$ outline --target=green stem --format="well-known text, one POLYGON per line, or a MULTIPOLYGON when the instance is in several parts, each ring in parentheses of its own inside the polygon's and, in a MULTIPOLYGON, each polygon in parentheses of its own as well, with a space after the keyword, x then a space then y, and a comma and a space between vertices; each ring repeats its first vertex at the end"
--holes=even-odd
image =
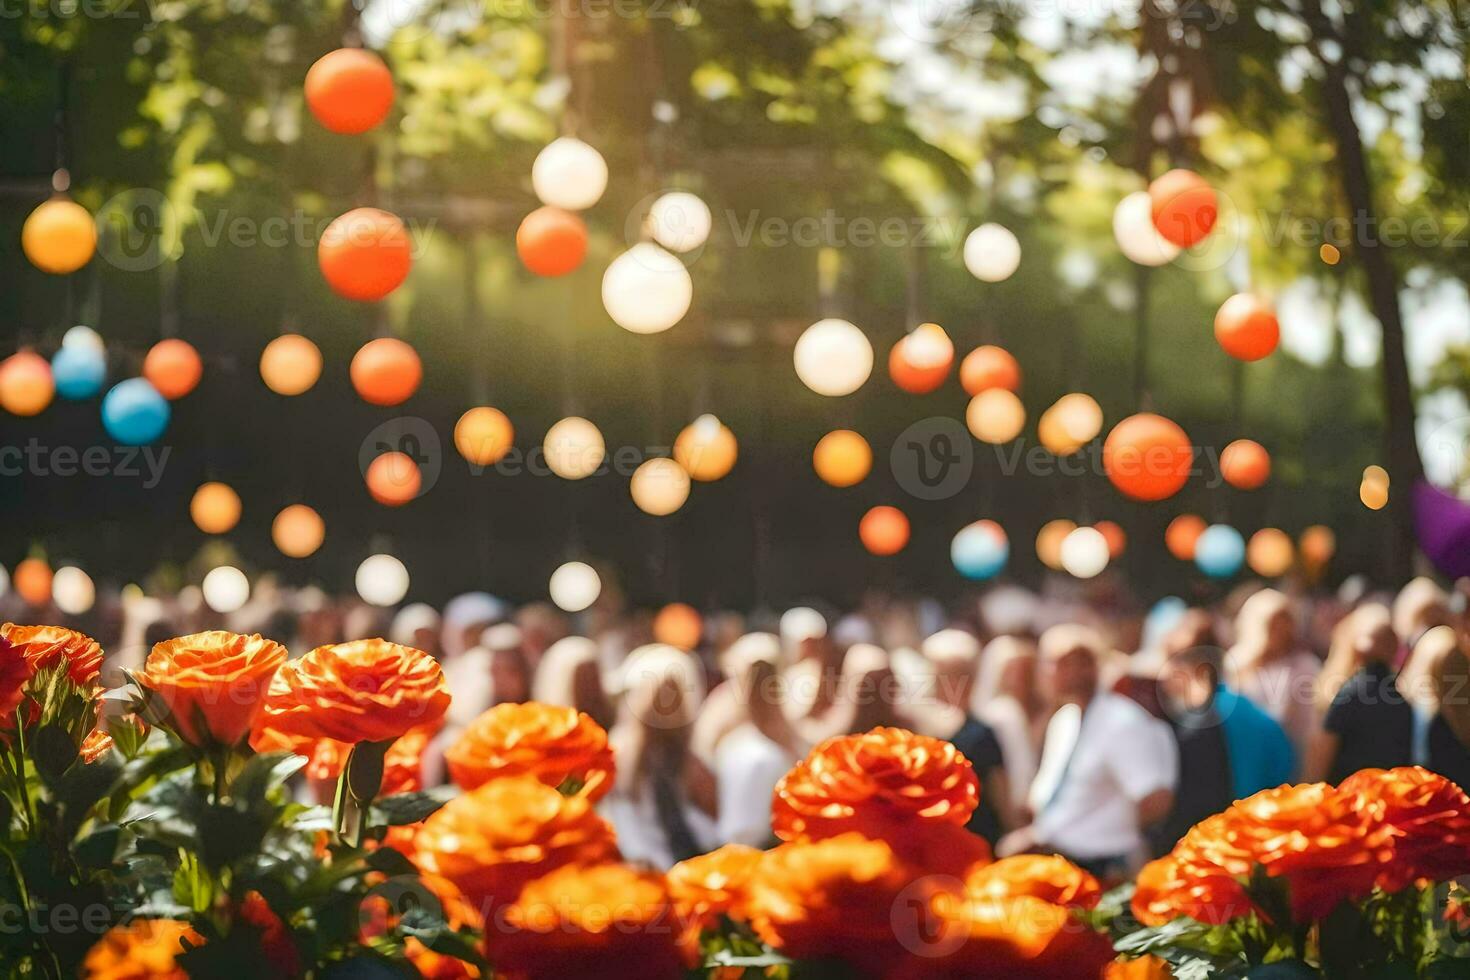
POLYGON ((22 811, 25 815, 28 832, 35 826, 35 816, 30 799, 26 769, 26 744, 23 708, 16 708, 16 734, 14 745, 16 768, 16 778, 22 811))
POLYGON ((349 797, 347 782, 348 778, 348 767, 344 765, 338 781, 332 809, 333 821, 333 834, 337 841, 341 844, 344 828, 345 810, 349 797))

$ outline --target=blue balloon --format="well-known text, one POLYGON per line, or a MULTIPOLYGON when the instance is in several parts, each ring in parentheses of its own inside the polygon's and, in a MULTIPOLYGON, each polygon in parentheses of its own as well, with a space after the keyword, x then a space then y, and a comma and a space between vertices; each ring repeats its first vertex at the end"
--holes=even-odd
POLYGON ((954 536, 951 546, 951 561, 960 574, 971 580, 985 580, 994 577, 1004 569, 1010 553, 1007 538, 993 527, 978 522, 964 527, 954 536))
POLYGON ((169 402, 145 378, 132 378, 120 382, 107 393, 102 402, 101 412, 104 428, 113 439, 125 445, 145 445, 156 441, 166 430, 170 417, 169 402))
POLYGON ((103 350, 90 345, 73 344, 62 346, 52 358, 51 364, 56 390, 61 397, 72 400, 82 400, 95 396, 101 389, 106 377, 106 359, 103 350))
POLYGON ((1203 573, 1213 578, 1228 578, 1240 571, 1246 557, 1246 544, 1240 532, 1227 525, 1217 524, 1209 526, 1198 538, 1195 551, 1195 562, 1203 573))

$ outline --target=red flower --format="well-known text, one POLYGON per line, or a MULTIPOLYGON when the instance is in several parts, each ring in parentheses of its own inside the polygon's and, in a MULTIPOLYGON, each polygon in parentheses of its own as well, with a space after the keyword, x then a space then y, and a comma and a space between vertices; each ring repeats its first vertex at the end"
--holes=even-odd
POLYGON ((55 626, 23 626, 12 623, 0 624, 0 635, 21 650, 35 673, 63 665, 70 680, 79 687, 88 687, 97 681, 103 660, 103 652, 97 641, 79 632, 55 626))

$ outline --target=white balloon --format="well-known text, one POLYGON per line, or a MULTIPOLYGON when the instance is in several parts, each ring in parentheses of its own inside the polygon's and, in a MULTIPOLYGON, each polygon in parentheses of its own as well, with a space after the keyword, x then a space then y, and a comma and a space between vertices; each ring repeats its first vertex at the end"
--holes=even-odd
POLYGON ((658 243, 675 252, 685 253, 702 246, 707 240, 712 228, 712 215, 708 206, 696 195, 686 192, 671 192, 662 195, 652 203, 648 216, 648 231, 658 243))
POLYGON ((630 491, 635 504, 646 513, 655 516, 667 516, 677 511, 688 500, 691 485, 688 473, 674 460, 664 457, 655 457, 644 462, 635 471, 630 482, 630 491))
POLYGON ((966 267, 976 278, 986 282, 1000 282, 1010 277, 1018 268, 1021 258, 1021 250, 1018 238, 1008 229, 996 223, 985 223, 974 229, 967 237, 963 249, 963 260, 966 267))
POLYGON ((76 325, 66 331, 63 336, 62 346, 81 346, 94 348, 99 351, 103 351, 105 347, 103 339, 98 332, 89 326, 81 325, 76 325))
POLYGON ((1094 527, 1082 526, 1070 532, 1062 542, 1060 552, 1060 561, 1064 570, 1078 578, 1087 579, 1096 576, 1106 568, 1110 554, 1106 537, 1094 527))
POLYGON ((250 582, 242 571, 232 566, 225 565, 214 568, 204 578, 202 584, 202 592, 205 603, 213 610, 220 613, 231 613, 244 606, 250 595, 250 582))
POLYGON ((590 607, 600 596, 601 582, 597 572, 588 564, 580 561, 566 562, 557 568, 550 577, 549 592, 552 602, 565 612, 576 613, 590 607))
POLYGON ((1113 219, 1113 227, 1115 238, 1125 257, 1138 264, 1150 267, 1157 267, 1168 263, 1180 254, 1180 248, 1161 236, 1153 223, 1151 197, 1146 191, 1138 191, 1124 197, 1115 208, 1113 219))
POLYGON ((862 386, 871 374, 874 358, 871 343, 859 328, 846 320, 831 318, 821 320, 806 329, 796 343, 793 356, 797 375, 807 387, 820 395, 840 396, 852 393, 862 386))
POLYGON ((597 150, 583 141, 570 137, 560 137, 544 147, 537 156, 532 169, 532 184, 534 192, 544 204, 575 211, 586 209, 595 204, 605 191, 608 180, 608 169, 605 160, 597 150))
POLYGON ((358 567, 355 577, 355 587, 360 597, 369 604, 379 606, 392 606, 403 599, 409 588, 409 574, 403 563, 395 557, 387 554, 375 554, 364 560, 358 567))
POLYGON ((55 571, 52 582, 52 592, 53 600, 58 609, 69 615, 80 615, 91 609, 95 602, 96 595, 93 581, 82 569, 72 566, 65 566, 55 571))
POLYGON ((811 607, 794 607, 784 612, 780 619, 778 629, 781 640, 789 645, 795 645, 807 639, 819 639, 826 636, 828 629, 828 623, 821 613, 811 607))
POLYGON ((605 457, 605 442, 596 425, 583 417, 571 416, 562 419, 552 425, 543 442, 543 452, 547 465, 556 475, 569 480, 583 479, 596 472, 605 457))
POLYGON ((655 244, 644 242, 636 245, 612 261, 603 276, 602 297, 605 309, 614 322, 633 333, 648 334, 661 332, 674 326, 689 311, 693 294, 692 280, 686 268, 676 256, 655 244))

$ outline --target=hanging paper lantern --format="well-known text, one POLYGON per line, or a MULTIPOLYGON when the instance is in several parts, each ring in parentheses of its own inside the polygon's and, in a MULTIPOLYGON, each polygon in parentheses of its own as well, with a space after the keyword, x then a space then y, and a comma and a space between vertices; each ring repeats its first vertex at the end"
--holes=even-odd
POLYGON ((687 604, 677 602, 666 605, 655 615, 652 626, 653 636, 656 642, 666 644, 687 652, 692 651, 698 646, 703 630, 702 618, 697 610, 687 604))
POLYGON ((1149 186, 1153 224, 1162 237, 1181 248, 1187 248, 1201 241, 1210 233, 1218 218, 1218 200, 1214 190, 1199 174, 1183 169, 1174 169, 1155 179, 1149 186))
POLYGON ((584 562, 574 561, 565 563, 557 568, 550 577, 549 593, 553 603, 565 612, 576 613, 587 609, 597 600, 601 592, 601 580, 596 570, 584 562))
POLYGON ((352 210, 334 219, 325 230, 318 245, 318 265, 331 290, 346 299, 368 302, 381 300, 400 286, 408 276, 412 262, 410 237, 398 216, 376 208, 363 207, 352 210))
POLYGON ((966 412, 966 423, 971 433, 982 442, 994 444, 1003 444, 1016 438, 1022 431, 1025 421, 1025 410, 1020 400, 1012 391, 1002 388, 990 388, 975 396, 971 401, 966 412))
POLYGON ((1322 525, 1313 525, 1305 528, 1300 537, 1298 546, 1303 562, 1314 569, 1319 569, 1327 564, 1335 554, 1336 544, 1335 533, 1329 528, 1322 525))
POLYGON ((987 282, 1000 282, 1010 277, 1018 268, 1021 257, 1021 248, 1016 236, 1008 229, 996 223, 987 223, 979 226, 969 233, 963 247, 963 261, 969 272, 978 279, 987 282))
POLYGON ((326 128, 335 133, 347 135, 361 134, 376 127, 387 117, 394 103, 395 93, 392 75, 382 58, 374 52, 359 48, 341 48, 324 55, 314 63, 307 73, 304 86, 306 102, 314 117, 326 128))
POLYGON ((1103 413, 1097 402, 1089 395, 1082 393, 1069 393, 1061 398, 1043 413, 1038 423, 1038 437, 1044 448, 1058 456, 1069 455, 1076 452, 1099 434, 1103 421, 1103 413))
POLYGON ((674 443, 672 456, 694 480, 709 482, 721 479, 732 470, 738 455, 738 445, 734 433, 714 415, 705 413, 681 430, 674 443))
POLYGON ((192 392, 199 383, 202 376, 203 366, 199 355, 193 346, 181 339, 169 338, 156 343, 146 355, 143 366, 143 376, 167 399, 176 400, 192 392))
POLYGON ((1160 234, 1153 222, 1151 197, 1147 191, 1139 191, 1123 197, 1115 209, 1113 219, 1114 237, 1125 257, 1137 264, 1149 267, 1157 267, 1167 264, 1179 255, 1180 248, 1160 234))
POLYGON ((1116 559, 1122 555, 1126 549, 1126 535, 1121 526, 1114 521, 1104 520, 1093 525, 1096 530, 1102 534, 1108 545, 1109 559, 1116 559))
POLYGON ((233 613, 243 607, 250 597, 250 584, 248 578, 240 569, 224 564, 213 569, 206 574, 202 582, 202 592, 205 603, 214 611, 223 614, 233 613))
POLYGON ((1239 531, 1227 525, 1217 524, 1209 526, 1200 536, 1195 547, 1195 563, 1203 573, 1212 578, 1227 578, 1236 574, 1244 563, 1246 551, 1245 541, 1239 531))
POLYGON ((1174 422, 1152 413, 1138 413, 1119 422, 1104 441, 1103 466, 1110 480, 1119 491, 1135 500, 1156 501, 1172 496, 1188 481, 1193 462, 1193 449, 1185 432, 1174 422))
POLYGON ((413 347, 398 338, 378 338, 367 343, 355 354, 350 366, 350 375, 353 386, 361 398, 368 403, 381 406, 391 406, 401 404, 414 394, 422 381, 422 362, 413 347))
POLYGON ((296 334, 285 334, 275 338, 267 344, 262 353, 259 368, 262 379, 270 390, 284 396, 300 395, 313 387, 320 377, 322 366, 322 355, 317 345, 306 337, 296 334))
POLYGON ((1089 579, 1101 573, 1107 566, 1110 552, 1106 537, 1094 527, 1075 527, 1061 542, 1059 558, 1063 569, 1076 578, 1089 579))
POLYGON ((369 604, 382 607, 391 606, 402 600, 407 593, 410 583, 408 570, 400 560, 393 556, 385 554, 376 554, 364 560, 358 567, 355 577, 355 587, 360 597, 369 604))
POLYGON ((658 333, 673 327, 689 311, 694 290, 689 273, 679 258, 657 245, 645 242, 636 245, 612 261, 604 275, 602 285, 602 298, 605 309, 614 322, 625 329, 638 334, 658 333))
POLYGON ((101 390, 106 378, 106 356, 101 348, 82 343, 68 345, 64 343, 53 356, 50 366, 56 393, 69 400, 81 400, 93 397, 101 390))
POLYGON ((1259 360, 1271 354, 1278 346, 1280 334, 1279 323, 1274 311, 1266 301, 1257 296, 1246 293, 1237 293, 1225 301, 1217 312, 1214 323, 1214 330, 1217 341, 1227 354, 1240 360, 1249 362, 1259 360))
POLYGON ((1171 521, 1165 532, 1165 542, 1167 550, 1178 560, 1189 561, 1194 559, 1199 537, 1207 527, 1206 522, 1196 514, 1182 514, 1171 521))
POLYGON ((271 531, 273 543, 283 555, 293 558, 305 558, 315 553, 322 545, 325 535, 324 521, 315 510, 305 504, 293 504, 282 509, 273 519, 271 531))
POLYGON ((572 137, 561 137, 550 143, 539 152, 532 166, 532 184, 534 193, 544 204, 573 211, 584 210, 594 205, 601 197, 608 183, 608 167, 602 155, 589 144, 572 137))
POLYGON ((62 346, 80 346, 93 348, 100 353, 105 353, 105 344, 100 334, 91 327, 84 325, 74 325, 63 334, 62 346))
POLYGON ((1256 574, 1266 578, 1274 578, 1285 574, 1291 567, 1294 556, 1294 548, 1291 538, 1284 532, 1277 528, 1268 527, 1257 531, 1250 539, 1247 546, 1247 563, 1256 574))
POLYGON ((661 245, 674 252, 685 253, 695 250, 705 243, 712 228, 712 216, 709 208, 699 197, 687 192, 668 192, 656 199, 650 208, 647 224, 649 234, 661 245))
POLYGON ((965 526, 952 539, 950 553, 952 562, 957 571, 967 579, 981 581, 993 578, 1003 570, 1009 557, 1009 544, 1003 529, 993 521, 981 520, 965 526))
POLYGON ((630 491, 634 503, 641 510, 653 516, 667 516, 677 511, 687 501, 690 491, 690 475, 675 460, 664 457, 656 457, 647 460, 637 467, 631 478, 630 491))
POLYGON ((992 345, 983 345, 971 351, 961 362, 960 371, 961 384, 966 393, 973 397, 988 389, 999 388, 1014 392, 1019 390, 1021 379, 1020 367, 1014 356, 1002 348, 992 345))
POLYGON ((873 555, 890 556, 899 552, 907 545, 910 535, 910 523, 905 514, 896 507, 882 505, 871 508, 860 521, 859 536, 862 543, 873 555))
POLYGON ((215 481, 200 485, 191 499, 190 508, 191 519, 202 532, 209 534, 225 534, 236 526, 241 517, 242 505, 240 498, 234 489, 224 483, 215 481))
POLYGON ((585 224, 579 216, 568 211, 547 206, 531 212, 522 222, 517 231, 516 240, 517 253, 528 270, 541 277, 558 277, 569 273, 580 267, 586 256, 588 236, 585 224))
POLYGON ((947 377, 953 362, 954 348, 946 332, 938 324, 922 324, 897 342, 890 350, 888 366, 891 379, 902 389, 913 394, 927 394, 941 386, 947 377))
POLYGON ((422 477, 419 467, 413 458, 402 452, 390 451, 377 456, 369 465, 365 474, 365 483, 370 494, 376 502, 385 506, 395 507, 407 504, 419 495, 422 485, 422 477))
POLYGON ((17 594, 29 605, 35 607, 44 607, 51 600, 52 592, 53 574, 47 562, 40 558, 28 558, 17 564, 12 577, 12 584, 17 594))
POLYGON ((861 330, 846 320, 830 318, 818 321, 804 331, 795 345, 793 356, 797 375, 808 388, 821 395, 840 396, 854 392, 866 382, 872 370, 874 358, 872 346, 861 330))
POLYGON ((1254 490, 1265 484, 1271 473, 1271 458, 1266 449, 1253 440, 1242 439, 1231 442, 1221 453, 1220 460, 1221 475, 1227 483, 1241 490, 1254 490))
POLYGON ((813 466, 820 479, 832 486, 841 488, 853 486, 866 478, 872 467, 873 455, 868 442, 858 433, 846 429, 829 432, 818 441, 813 453, 813 466))
POLYGON ((168 402, 145 378, 131 378, 121 382, 108 391, 101 402, 101 415, 104 428, 112 439, 125 445, 144 445, 152 443, 162 436, 168 425, 172 413, 168 402))
POLYGON ((29 261, 40 270, 52 274, 69 274, 85 266, 94 254, 97 240, 97 228, 93 217, 86 209, 63 195, 57 195, 35 208, 25 220, 22 230, 22 249, 29 261))
POLYGON ((21 350, 0 362, 0 407, 14 415, 26 417, 35 416, 44 410, 52 402, 55 392, 55 384, 51 366, 44 358, 30 350, 21 350))
POLYGON ((500 461, 509 451, 513 443, 514 429, 508 417, 498 409, 486 406, 479 406, 466 411, 456 423, 453 436, 456 449, 465 460, 476 466, 490 466, 500 461))
POLYGON ((543 451, 547 466, 557 475, 568 480, 582 479, 597 472, 605 456, 605 444, 601 433, 593 423, 584 418, 574 416, 560 419, 548 430, 543 443, 543 451))
POLYGON ((1062 570, 1061 552, 1063 541, 1078 527, 1074 522, 1064 519, 1055 519, 1044 524, 1038 532, 1036 540, 1036 551, 1039 559, 1048 567, 1054 570, 1062 570))
POLYGON ((75 616, 83 615, 93 607, 96 598, 95 585, 90 576, 82 569, 72 566, 64 566, 56 571, 52 580, 52 600, 60 611, 65 614, 75 616))

